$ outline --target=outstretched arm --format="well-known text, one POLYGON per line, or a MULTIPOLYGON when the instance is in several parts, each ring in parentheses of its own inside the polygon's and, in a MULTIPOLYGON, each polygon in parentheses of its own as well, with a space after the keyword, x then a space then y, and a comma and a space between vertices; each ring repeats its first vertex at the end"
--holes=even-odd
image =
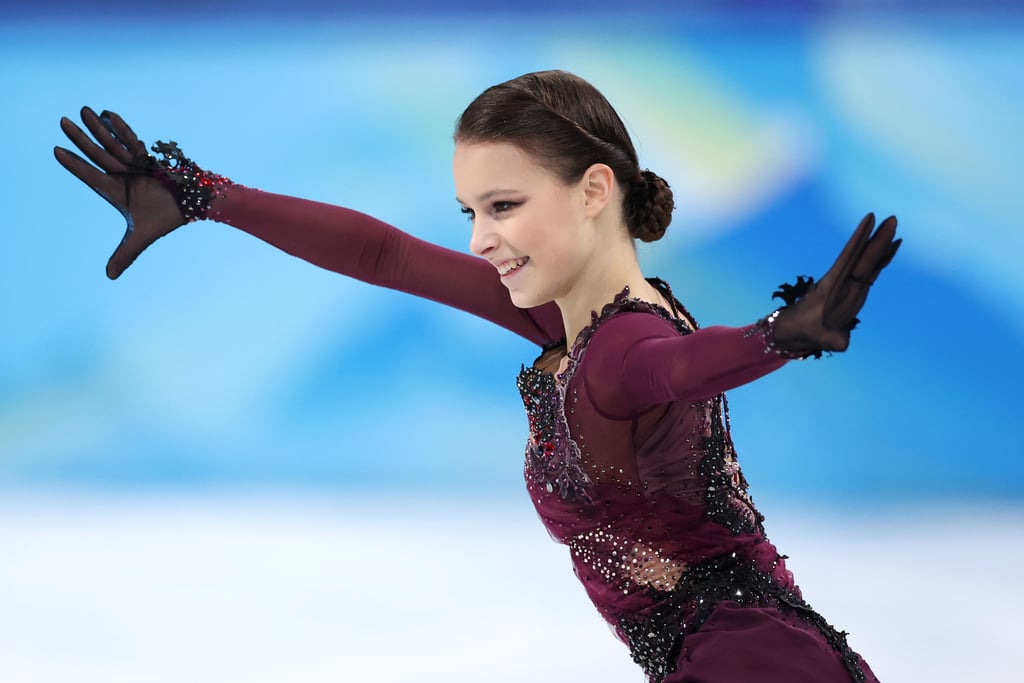
POLYGON ((527 310, 515 307, 492 267, 482 260, 419 240, 369 216, 348 209, 254 190, 202 169, 181 154, 174 143, 157 143, 152 149, 165 157, 157 161, 130 127, 116 114, 104 111, 100 116, 86 106, 81 113, 88 134, 67 118, 61 120, 61 129, 89 161, 67 149, 56 147, 53 153, 63 166, 115 207, 127 220, 126 232, 107 264, 107 276, 116 280, 149 245, 190 221, 209 218, 230 224, 311 263, 370 283, 393 288, 459 308, 504 327, 538 344, 550 343, 563 335, 561 317, 554 304, 527 310))
POLYGON ((548 344, 563 336, 561 315, 554 303, 533 309, 519 309, 513 305, 493 266, 482 259, 423 241, 369 216, 350 209, 234 186, 215 202, 210 217, 234 226, 310 263, 373 284, 398 290, 458 308, 500 325, 540 345, 548 344))
POLYGON ((820 356, 823 351, 845 351, 870 287, 883 269, 892 260, 902 241, 895 239, 896 218, 889 217, 874 231, 874 216, 866 215, 827 274, 818 282, 801 276, 796 287, 784 285, 777 294, 787 305, 756 324, 740 328, 715 326, 680 336, 669 322, 652 315, 616 315, 598 329, 587 351, 583 369, 587 392, 595 408, 607 417, 623 419, 634 417, 663 402, 702 400, 754 380, 784 365, 788 359, 820 356))
POLYGON ((681 336, 670 323, 652 315, 635 313, 617 315, 605 322, 595 335, 588 348, 581 367, 586 392, 593 406, 600 414, 613 419, 628 419, 638 416, 657 405, 675 401, 693 402, 703 400, 752 381, 785 365, 787 359, 769 350, 762 330, 756 325, 738 328, 722 326, 709 327, 681 336))

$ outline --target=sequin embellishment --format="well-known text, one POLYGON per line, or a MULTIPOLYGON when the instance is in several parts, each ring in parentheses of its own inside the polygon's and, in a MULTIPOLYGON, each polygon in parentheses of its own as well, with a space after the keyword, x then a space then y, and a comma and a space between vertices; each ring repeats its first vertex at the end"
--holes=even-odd
POLYGON ((534 368, 528 368, 524 366, 517 379, 517 385, 523 399, 529 423, 530 435, 526 448, 525 474, 528 479, 542 483, 548 493, 557 493, 564 501, 593 502, 587 488, 592 482, 582 468, 579 448, 570 435, 564 412, 564 396, 554 376, 534 368))
POLYGON ((532 367, 523 367, 516 381, 529 419, 530 436, 526 449, 524 473, 538 512, 552 536, 569 547, 574 567, 599 610, 616 629, 652 683, 659 683, 674 670, 688 634, 698 631, 719 603, 730 601, 742 606, 774 608, 819 631, 826 642, 841 656, 855 683, 865 680, 857 655, 850 650, 845 638, 801 599, 777 554, 776 565, 767 568, 751 559, 775 551, 764 535, 763 518, 753 505, 731 441, 728 407, 724 394, 683 406, 668 415, 685 427, 673 434, 681 448, 679 464, 684 488, 649 488, 639 468, 621 479, 603 476, 608 470, 590 444, 584 449, 585 427, 579 422, 580 396, 574 379, 590 340, 602 322, 621 312, 649 313, 664 318, 683 336, 694 331, 693 318, 675 300, 664 283, 652 282, 676 308, 674 316, 663 307, 630 297, 628 287, 591 319, 591 325, 583 329, 568 352, 564 371, 557 375, 545 371, 564 342, 547 347, 532 367), (699 552, 700 542, 713 536, 717 554, 725 547, 739 551, 710 556, 699 552), (715 532, 693 530, 712 521, 715 532))
POLYGON ((202 169, 182 152, 175 141, 167 142, 157 141, 151 148, 153 152, 160 154, 162 158, 149 157, 150 164, 157 169, 154 174, 174 196, 179 205, 183 218, 188 222, 205 219, 213 199, 221 195, 232 182, 223 176, 202 169))
POLYGON ((756 568, 751 561, 740 559, 734 554, 711 559, 686 571, 681 577, 678 590, 655 604, 642 619, 620 619, 619 626, 629 644, 632 657, 645 671, 651 683, 659 683, 673 671, 687 634, 697 631, 720 602, 730 601, 746 607, 768 607, 800 617, 818 629, 825 639, 840 656, 855 683, 863 683, 865 677, 857 656, 849 647, 845 632, 838 631, 808 605, 798 593, 779 586, 770 575, 756 568))
POLYGON ((574 558, 588 566, 608 584, 616 586, 624 595, 639 589, 668 592, 676 587, 686 567, 669 559, 656 549, 646 544, 624 538, 614 532, 614 527, 606 526, 595 530, 584 532, 570 539, 567 544, 574 558))
POLYGON ((705 456, 700 464, 700 474, 707 483, 705 498, 708 517, 721 524, 736 534, 758 532, 764 534, 762 523, 764 518, 756 509, 747 491, 748 484, 739 467, 731 440, 728 410, 724 394, 711 400, 710 423, 710 435, 704 441, 705 456))

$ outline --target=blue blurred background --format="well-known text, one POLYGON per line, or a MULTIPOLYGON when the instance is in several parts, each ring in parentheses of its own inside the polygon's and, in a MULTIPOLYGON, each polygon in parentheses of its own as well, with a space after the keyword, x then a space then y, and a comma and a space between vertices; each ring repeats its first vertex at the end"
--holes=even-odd
POLYGON ((1024 16, 1012 4, 895 2, 679 3, 520 2, 496 12, 471 2, 301 2, 129 3, 116 0, 100 6, 50 2, 0 5, 0 73, 4 227, 0 234, 0 289, 6 309, 0 344, 0 491, 37 511, 69 510, 67 492, 144 497, 157 492, 214 499, 254 491, 333 499, 508 500, 527 519, 520 474, 525 423, 513 378, 537 353, 528 343, 457 312, 320 271, 224 225, 192 224, 153 246, 117 283, 106 280, 102 267, 124 229, 118 214, 55 164, 50 149, 66 143, 56 123, 85 105, 120 112, 145 140, 174 139, 197 162, 248 186, 359 208, 426 239, 465 250, 470 229, 458 211, 450 175, 451 127, 466 104, 487 86, 532 70, 562 68, 585 76, 611 99, 633 133, 642 161, 672 183, 679 207, 666 239, 640 248, 646 272, 664 277, 703 324, 747 324, 771 310, 770 292, 799 273, 821 275, 865 211, 898 215, 905 245, 874 291, 848 354, 797 364, 730 394, 734 435, 755 498, 785 513, 803 504, 858 516, 909 504, 928 510, 985 509, 984 520, 1006 519, 1023 498, 1020 383, 1024 376, 1024 304, 1021 160, 1024 156, 1024 16))
POLYGON ((172 138, 201 163, 244 184, 359 208, 430 240, 465 250, 469 231, 458 212, 449 172, 453 120, 482 88, 530 70, 561 67, 589 78, 616 104, 635 136, 643 161, 673 183, 680 208, 666 240, 642 248, 646 270, 667 279, 703 323, 745 324, 766 313, 774 286, 800 273, 820 275, 865 211, 898 215, 906 245, 873 294, 849 355, 791 367, 732 396, 737 442, 757 491, 828 497, 1018 497, 1024 468, 1018 434, 1024 344, 1020 164, 1023 157, 1021 23, 996 13, 830 12, 831 3, 794 3, 789 11, 671 12, 655 4, 646 12, 538 10, 490 13, 453 1, 445 12, 326 9, 326 3, 305 3, 308 13, 225 2, 198 13, 128 9, 99 17, 78 4, 49 15, 10 16, 2 33, 5 224, 0 251, 7 329, 0 342, 0 482, 125 485, 284 482, 303 485, 516 488, 524 423, 512 378, 536 351, 510 335, 436 306, 315 270, 222 225, 193 224, 152 249, 116 284, 105 280, 102 265, 123 231, 120 216, 57 166, 48 150, 65 142, 56 121, 86 105, 121 112, 145 139, 172 138))

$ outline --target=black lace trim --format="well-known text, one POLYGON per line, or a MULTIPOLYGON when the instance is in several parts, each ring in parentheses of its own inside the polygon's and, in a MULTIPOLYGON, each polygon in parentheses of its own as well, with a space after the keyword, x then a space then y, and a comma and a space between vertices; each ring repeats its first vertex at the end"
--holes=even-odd
POLYGON ((528 478, 543 484, 548 493, 557 493, 563 500, 590 503, 594 502, 587 488, 593 483, 582 468, 582 459, 577 445, 570 435, 568 425, 564 415, 564 398, 553 375, 535 368, 523 366, 517 380, 517 386, 524 402, 529 424, 530 437, 527 444, 525 458, 525 474, 528 478))
MULTIPOLYGON (((564 501, 593 502, 588 489, 593 483, 582 467, 579 447, 571 437, 564 413, 564 389, 571 380, 591 338, 605 321, 621 312, 640 312, 654 314, 673 324, 680 334, 690 334, 698 327, 693 317, 673 295, 668 284, 659 279, 648 279, 687 320, 676 317, 662 306, 631 297, 628 285, 597 313, 593 311, 591 324, 580 332, 568 353, 567 369, 558 377, 533 367, 523 367, 516 381, 527 413, 531 436, 526 448, 525 473, 528 478, 541 483, 549 493, 557 492, 564 501)), ((735 451, 731 441, 728 408, 724 394, 710 400, 711 435, 704 442, 704 455, 699 472, 706 483, 705 503, 708 517, 736 533, 764 532, 762 525, 764 518, 755 508, 747 492, 747 483, 738 465, 735 451)), ((561 340, 545 348, 538 361, 549 351, 565 343, 561 340)))
MULTIPOLYGON (((559 377, 534 367, 522 367, 516 382, 527 413, 531 435, 526 447, 525 472, 528 479, 542 483, 549 493, 557 493, 565 501, 594 502, 587 488, 594 484, 582 467, 582 460, 578 445, 572 439, 564 412, 564 389, 574 375, 583 352, 593 335, 602 323, 620 311, 645 312, 655 314, 673 323, 682 334, 691 332, 689 324, 674 317, 662 306, 629 297, 630 290, 627 286, 597 313, 593 311, 591 324, 580 332, 568 353, 566 369, 559 377)), ((673 297, 667 284, 657 279, 648 280, 670 299, 676 307, 692 320, 685 308, 673 297)), ((559 340, 544 347, 535 364, 548 352, 563 345, 565 341, 559 340)))
POLYGON ((149 157, 151 167, 160 171, 153 173, 174 196, 185 221, 190 222, 205 219, 214 199, 222 194, 232 182, 223 176, 204 170, 182 152, 175 141, 167 142, 157 141, 151 148, 153 152, 159 154, 162 158, 149 157))
POLYGON ((648 282, 666 296, 677 310, 685 316, 686 321, 676 317, 661 305, 631 297, 628 285, 608 303, 603 307, 600 313, 592 311, 591 324, 581 330, 569 352, 569 363, 565 373, 565 377, 571 377, 570 370, 578 363, 583 350, 600 325, 617 313, 625 311, 632 312, 641 312, 654 314, 673 324, 681 334, 687 334, 696 330, 696 324, 694 319, 685 308, 672 294, 668 284, 657 278, 647 278, 648 282))
POLYGON ((815 281, 812 276, 797 276, 796 284, 783 283, 779 285, 779 289, 773 293, 771 298, 778 298, 782 300, 786 306, 794 304, 807 293, 815 281))
POLYGON ((699 467, 699 473, 707 484, 705 496, 706 513, 709 518, 737 534, 758 532, 765 537, 763 525, 764 516, 756 510, 747 491, 748 484, 739 467, 730 435, 728 420, 728 407, 723 394, 711 399, 710 414, 710 435, 704 439, 704 455, 699 467))
POLYGON ((785 614, 795 615, 817 628, 829 644, 841 656, 853 682, 863 683, 865 676, 857 656, 848 645, 846 632, 838 631, 832 626, 796 593, 779 586, 769 574, 760 570, 749 560, 739 559, 733 554, 711 559, 690 568, 683 574, 676 590, 670 593, 638 619, 620 619, 619 626, 629 645, 633 660, 643 668, 651 683, 659 683, 674 670, 686 636, 699 630, 719 603, 730 601, 745 607, 771 607, 785 614))
MULTIPOLYGON (((807 358, 812 356, 817 359, 821 358, 824 352, 820 349, 796 352, 783 349, 775 342, 775 325, 778 317, 786 307, 796 304, 815 285, 814 277, 799 275, 794 284, 783 283, 779 285, 779 289, 773 292, 771 299, 778 298, 784 302, 784 306, 757 322, 756 329, 761 332, 765 340, 766 352, 773 352, 785 358, 798 359, 807 358)), ((852 331, 860 322, 858 318, 854 317, 848 326, 848 331, 852 331)))

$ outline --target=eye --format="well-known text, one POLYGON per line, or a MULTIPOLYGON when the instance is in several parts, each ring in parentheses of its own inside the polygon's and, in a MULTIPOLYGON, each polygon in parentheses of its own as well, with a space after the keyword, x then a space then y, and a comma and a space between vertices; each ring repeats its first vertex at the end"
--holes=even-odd
POLYGON ((467 220, 472 221, 475 215, 473 210, 464 206, 460 208, 460 212, 466 216, 467 220))
POLYGON ((502 201, 492 203, 492 211, 496 214, 507 212, 519 206, 522 202, 502 201))

